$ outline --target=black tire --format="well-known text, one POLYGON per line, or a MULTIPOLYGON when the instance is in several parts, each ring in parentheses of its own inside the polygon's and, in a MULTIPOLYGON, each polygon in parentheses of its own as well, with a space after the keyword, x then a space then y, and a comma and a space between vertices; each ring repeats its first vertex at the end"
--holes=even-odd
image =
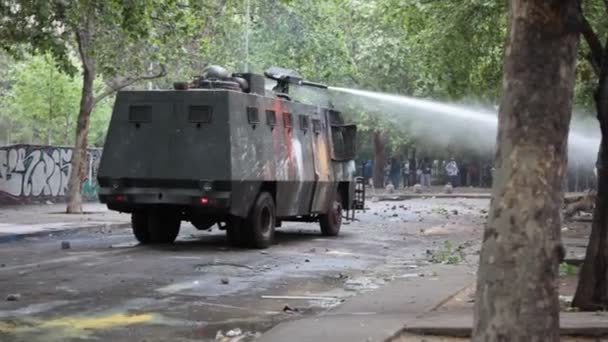
POLYGON ((319 216, 319 220, 321 231, 324 236, 337 236, 340 230, 342 221, 342 205, 339 194, 336 194, 336 196, 328 213, 319 216))
POLYGON ((136 239, 142 244, 146 244, 150 242, 150 239, 148 231, 148 217, 146 211, 134 211, 131 215, 131 220, 133 233, 136 239))
POLYGON ((206 217, 197 217, 189 222, 198 230, 209 230, 212 226, 216 224, 217 222, 214 218, 206 217))
POLYGON ((249 244, 252 248, 263 249, 268 248, 274 241, 274 237, 276 220, 274 200, 270 194, 266 192, 262 192, 257 198, 253 207, 248 217, 246 230, 249 236, 249 244))
POLYGON ((240 247, 238 248, 246 247, 249 240, 246 228, 244 224, 245 220, 239 217, 228 217, 226 224, 226 236, 229 244, 235 247, 240 247))
POLYGON ((148 231, 150 243, 159 244, 169 244, 174 242, 180 230, 181 219, 178 213, 176 212, 165 210, 155 210, 148 213, 148 231))

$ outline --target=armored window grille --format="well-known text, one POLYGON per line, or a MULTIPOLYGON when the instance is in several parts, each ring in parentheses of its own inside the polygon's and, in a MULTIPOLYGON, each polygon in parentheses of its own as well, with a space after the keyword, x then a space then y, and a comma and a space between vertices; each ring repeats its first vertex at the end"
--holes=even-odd
POLYGON ((340 117, 340 112, 333 110, 329 110, 329 118, 330 124, 341 124, 342 122, 341 118, 340 117))
POLYGON ((284 126, 287 128, 292 128, 293 126, 293 118, 291 113, 285 112, 283 113, 284 121, 284 126))
POLYGON ((197 106, 189 106, 188 114, 188 118, 189 122, 200 123, 211 123, 213 111, 212 107, 208 106, 201 106, 195 105, 197 106))
POLYGON ((151 120, 151 107, 146 105, 134 105, 129 107, 129 122, 141 123, 144 122, 150 122, 151 120))
POLYGON ((258 108, 254 107, 247 107, 247 116, 249 124, 257 124, 261 121, 259 121, 258 108))
POLYGON ((273 110, 266 110, 266 120, 268 125, 271 126, 275 126, 276 124, 276 112, 273 110))
POLYGON ((300 129, 306 132, 307 131, 309 130, 309 117, 305 115, 299 115, 299 119, 300 129))
POLYGON ((321 121, 318 119, 312 119, 313 132, 318 134, 319 133, 321 132, 321 121))

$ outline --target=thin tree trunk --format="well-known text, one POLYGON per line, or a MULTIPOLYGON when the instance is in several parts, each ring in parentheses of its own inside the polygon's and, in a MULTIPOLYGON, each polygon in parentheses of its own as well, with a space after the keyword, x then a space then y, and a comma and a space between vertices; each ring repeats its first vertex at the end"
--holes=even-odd
POLYGON ((410 157, 410 175, 409 173, 410 181, 410 185, 412 186, 416 184, 418 182, 417 177, 417 171, 418 167, 417 162, 416 147, 413 147, 411 156, 410 157))
POLYGON ((603 59, 600 69, 598 85, 595 96, 597 114, 602 134, 602 138, 597 161, 597 192, 591 232, 584 262, 579 275, 579 280, 572 305, 582 310, 594 311, 608 309, 608 42, 607 40, 603 59))
MULTIPOLYGON (((49 93, 48 104, 48 116, 47 139, 47 145, 51 146, 52 142, 52 134, 53 112, 52 114, 53 106, 53 89, 51 85, 52 83, 53 73, 53 69, 51 66, 49 73, 49 78, 47 84, 48 89, 49 93)), ((47 60, 46 58, 47 62, 48 64, 48 58, 47 60)))
POLYGON ((576 1, 512 0, 510 4, 510 24, 505 55, 503 91, 499 113, 495 174, 490 214, 484 234, 478 274, 473 341, 559 341, 559 305, 557 288, 558 270, 564 251, 560 241, 561 219, 560 212, 563 200, 563 180, 567 159, 567 139, 572 107, 578 39, 576 31, 577 5, 576 1))
POLYGON ((89 48, 91 29, 85 29, 77 33, 78 46, 83 68, 83 85, 79 112, 77 122, 75 142, 72 158, 72 169, 69 180, 68 189, 68 196, 67 213, 82 213, 82 197, 81 193, 82 183, 85 178, 85 167, 87 147, 87 139, 90 117, 94 102, 93 86, 95 78, 95 67, 94 60, 90 55, 89 48))
POLYGON ((384 176, 385 154, 385 144, 384 139, 380 131, 375 130, 372 134, 374 153, 373 183, 374 188, 384 188, 384 176))

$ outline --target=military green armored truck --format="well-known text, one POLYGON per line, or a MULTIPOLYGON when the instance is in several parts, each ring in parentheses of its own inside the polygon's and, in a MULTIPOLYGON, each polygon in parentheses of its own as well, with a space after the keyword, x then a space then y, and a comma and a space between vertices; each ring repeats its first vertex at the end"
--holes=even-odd
POLYGON ((117 95, 98 173, 99 199, 110 209, 131 214, 134 235, 140 243, 172 243, 178 234, 181 221, 190 221, 197 229, 206 230, 216 224, 227 232, 227 238, 232 244, 245 247, 266 248, 272 244, 275 230, 284 221, 319 221, 323 235, 338 236, 344 212, 363 207, 362 183, 356 184, 354 163, 356 126, 345 123, 341 113, 325 107, 297 102, 290 99, 289 86, 324 87, 315 83, 305 81, 293 71, 271 67, 264 76, 249 73, 231 74, 221 67, 208 67, 190 82, 176 83, 171 90, 120 91, 117 95), (266 83, 275 82, 273 90, 266 89, 266 83))

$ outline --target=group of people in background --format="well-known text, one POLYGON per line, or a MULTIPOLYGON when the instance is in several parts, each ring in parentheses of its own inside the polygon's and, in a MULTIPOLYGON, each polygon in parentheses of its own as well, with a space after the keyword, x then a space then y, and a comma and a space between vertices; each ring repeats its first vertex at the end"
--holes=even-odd
MULTIPOLYGON (((465 185, 476 186, 491 186, 492 169, 491 165, 483 166, 479 163, 469 163, 465 165, 461 165, 452 157, 446 161, 434 161, 427 158, 423 158, 418 161, 415 170, 412 170, 409 159, 401 161, 396 157, 390 157, 383 169, 384 186, 391 184, 396 188, 401 187, 405 188, 419 183, 423 188, 430 188, 432 179, 442 185, 449 183, 454 187, 465 185)), ((371 181, 373 176, 373 161, 368 160, 363 162, 362 169, 362 175, 368 185, 371 181)))

